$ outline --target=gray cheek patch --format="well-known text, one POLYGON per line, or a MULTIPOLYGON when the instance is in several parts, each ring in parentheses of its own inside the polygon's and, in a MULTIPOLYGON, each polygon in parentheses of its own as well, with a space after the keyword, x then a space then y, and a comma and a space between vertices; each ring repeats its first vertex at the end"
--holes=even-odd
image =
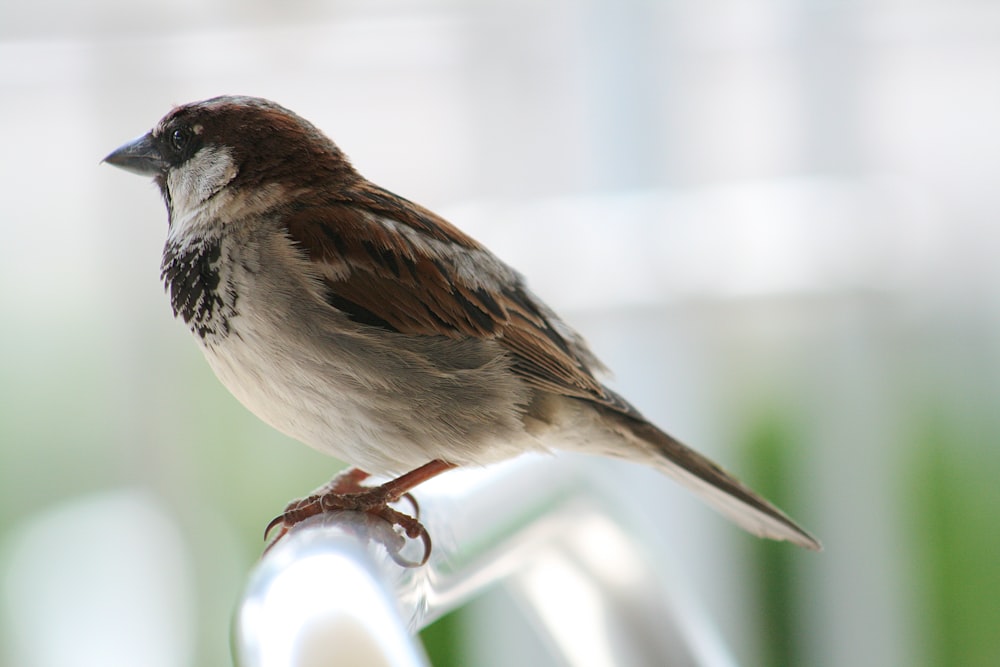
POLYGON ((197 208, 231 181, 238 173, 229 147, 207 146, 200 150, 183 164, 170 170, 167 176, 167 184, 174 213, 181 215, 197 208))

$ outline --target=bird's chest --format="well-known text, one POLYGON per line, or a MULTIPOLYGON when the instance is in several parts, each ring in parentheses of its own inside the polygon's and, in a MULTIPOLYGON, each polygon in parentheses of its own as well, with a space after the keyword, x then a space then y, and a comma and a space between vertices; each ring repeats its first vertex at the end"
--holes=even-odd
POLYGON ((312 300, 304 285, 288 278, 291 272, 280 268, 284 261, 280 253, 271 252, 267 262, 261 242, 255 239, 232 239, 224 237, 217 241, 200 240, 184 245, 166 244, 161 272, 175 315, 186 323, 197 339, 216 376, 242 404, 270 425, 315 447, 331 434, 347 440, 357 440, 357 433, 346 430, 351 421, 342 416, 356 398, 345 389, 359 372, 344 361, 336 344, 319 345, 298 323, 305 318, 296 309, 312 300))
POLYGON ((231 321, 238 313, 239 294, 233 278, 231 250, 221 239, 206 239, 188 243, 168 243, 164 250, 161 266, 161 277, 169 295, 172 308, 175 316, 181 318, 201 341, 207 343, 219 337, 228 336, 231 332, 231 321))
POLYGON ((274 400, 274 395, 260 398, 260 394, 285 391, 287 386, 301 382, 296 372, 295 345, 287 338, 294 329, 288 301, 304 299, 291 282, 276 283, 277 277, 287 274, 274 267, 264 271, 259 242, 223 237, 217 240, 201 240, 185 245, 168 243, 165 249, 161 271, 175 316, 183 320, 198 340, 208 360, 224 384, 245 403, 251 403, 255 412, 259 412, 257 404, 274 400))

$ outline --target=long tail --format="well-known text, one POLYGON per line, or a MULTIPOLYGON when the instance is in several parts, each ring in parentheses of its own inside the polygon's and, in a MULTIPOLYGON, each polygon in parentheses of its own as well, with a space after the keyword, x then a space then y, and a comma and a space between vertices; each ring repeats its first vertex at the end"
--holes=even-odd
POLYGON ((681 443, 641 417, 637 418, 605 409, 605 415, 618 423, 627 437, 633 437, 639 446, 652 450, 649 463, 698 495, 712 507, 749 532, 760 537, 788 541, 811 550, 823 550, 820 542, 797 524, 779 509, 707 458, 681 443))

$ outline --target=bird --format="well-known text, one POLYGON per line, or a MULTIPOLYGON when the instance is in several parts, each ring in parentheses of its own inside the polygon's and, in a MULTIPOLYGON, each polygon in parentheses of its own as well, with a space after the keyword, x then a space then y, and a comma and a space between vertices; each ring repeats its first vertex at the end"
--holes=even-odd
POLYGON ((709 459, 663 431, 599 379, 608 371, 583 338, 530 290, 523 276, 477 241, 435 213, 364 178, 335 143, 313 124, 275 102, 257 97, 226 95, 173 107, 151 130, 111 152, 102 162, 154 179, 164 199, 169 219, 160 273, 175 316, 187 324, 219 381, 251 412, 277 430, 352 466, 313 493, 288 505, 265 530, 280 526, 279 538, 292 526, 312 515, 341 510, 369 512, 425 543, 424 563, 431 550, 430 536, 416 517, 390 507, 422 482, 457 467, 484 466, 530 452, 574 451, 648 465, 683 485, 742 528, 755 535, 820 550, 820 542, 775 506, 709 459), (371 474, 390 479, 378 486, 364 484, 371 474))

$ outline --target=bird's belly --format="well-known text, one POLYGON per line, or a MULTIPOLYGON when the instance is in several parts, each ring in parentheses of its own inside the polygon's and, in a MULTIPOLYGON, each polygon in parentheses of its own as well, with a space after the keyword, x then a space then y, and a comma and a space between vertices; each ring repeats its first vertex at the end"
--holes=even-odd
POLYGON ((277 430, 331 456, 374 474, 398 475, 438 457, 459 465, 484 464, 514 456, 539 445, 525 434, 522 419, 524 398, 521 386, 511 384, 510 373, 492 364, 443 372, 425 349, 407 349, 406 340, 386 344, 379 335, 370 340, 355 333, 334 334, 317 339, 284 336, 280 327, 253 324, 260 319, 237 317, 231 323, 231 335, 202 344, 205 355, 216 376, 245 407, 277 430))
POLYGON ((378 446, 388 440, 379 425, 370 423, 356 405, 357 395, 344 388, 347 383, 340 382, 336 374, 329 374, 319 381, 314 373, 305 371, 298 364, 278 361, 240 341, 229 341, 204 348, 206 359, 220 381, 243 405, 263 421, 281 432, 331 456, 374 473, 394 474, 396 467, 407 467, 405 452, 390 454, 391 445, 378 446))

